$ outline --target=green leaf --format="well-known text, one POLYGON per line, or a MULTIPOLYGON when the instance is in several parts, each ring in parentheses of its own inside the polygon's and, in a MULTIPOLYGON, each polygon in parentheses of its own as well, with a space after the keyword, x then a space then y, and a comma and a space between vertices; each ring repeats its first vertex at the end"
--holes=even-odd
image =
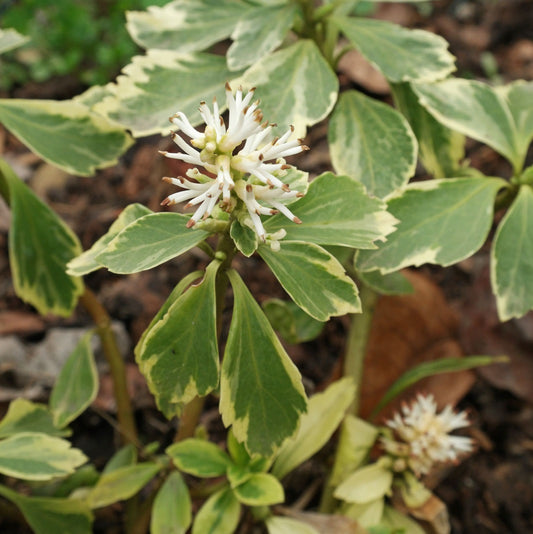
POLYGON ((389 274, 383 275, 378 271, 362 272, 358 272, 357 276, 363 283, 379 293, 385 295, 399 295, 410 294, 414 292, 414 288, 407 278, 400 272, 394 272, 389 274))
POLYGON ((282 503, 285 499, 283 487, 275 477, 267 473, 254 473, 245 482, 234 488, 234 493, 238 500, 242 503, 249 506, 267 506, 282 503))
POLYGON ((10 50, 12 50, 23 45, 24 44, 29 41, 29 37, 23 35, 18 32, 12 28, 8 28, 4 29, 0 29, 0 54, 10 50))
POLYGON ((500 320, 505 321, 515 317, 520 317, 533 308, 533 287, 531 283, 533 272, 533 191, 529 185, 522 185, 520 189, 518 195, 500 223, 493 242, 491 253, 491 280, 493 291, 496 296, 498 313, 500 320))
POLYGON ((291 211, 302 220, 302 224, 288 224, 285 217, 278 215, 269 218, 264 225, 267 232, 271 234, 283 228, 287 231, 286 240, 310 242, 320 245, 337 245, 355 248, 376 248, 375 240, 384 240, 386 236, 395 230, 396 219, 386 211, 386 205, 383 201, 368 196, 363 185, 352 178, 327 172, 314 179, 310 184, 307 194, 291 206, 291 211))
POLYGON ((227 53, 227 60, 230 70, 235 71, 253 64, 272 51, 281 44, 292 25, 297 9, 296 4, 282 4, 273 6, 259 7, 250 11, 249 15, 240 19, 231 35, 233 42, 227 53))
POLYGON ((295 432, 302 412, 306 410, 306 400, 299 373, 279 342, 267 319, 239 276, 231 269, 228 273, 234 294, 234 309, 222 366, 220 394, 220 410, 225 426, 233 425, 233 433, 238 440, 244 443, 249 453, 270 456, 281 443, 295 432))
POLYGON ((294 136, 303 137, 308 126, 315 124, 326 117, 334 106, 338 91, 338 81, 335 74, 314 43, 309 40, 300 40, 288 47, 266 56, 251 67, 239 78, 232 83, 236 86, 241 85, 246 89, 257 87, 255 94, 261 101, 261 107, 263 114, 269 121, 277 124, 276 132, 282 133, 292 124, 295 129, 294 136))
POLYGON ((355 393, 355 387, 353 381, 349 378, 344 378, 333 383, 324 392, 315 394, 309 399, 307 412, 303 415, 296 435, 291 439, 286 441, 279 450, 271 472, 275 476, 280 479, 321 449, 326 444, 341 422, 347 409, 353 400, 355 393))
POLYGON ((249 257, 254 253, 258 246, 258 235, 248 214, 243 217, 239 217, 239 219, 235 219, 231 225, 230 231, 230 235, 239 251, 245 256, 249 257))
POLYGON ((37 404, 23 398, 18 398, 10 403, 6 414, 0 422, 0 438, 9 437, 24 432, 36 432, 58 437, 71 434, 69 430, 57 428, 54 424, 52 415, 46 406, 42 404, 37 404))
POLYGON ((132 144, 132 140, 122 129, 111 123, 105 118, 89 110, 86 106, 71 100, 60 101, 46 100, 0 99, 0 121, 26 145, 34 152, 48 162, 61 168, 70 173, 85 176, 91 176, 97 168, 107 167, 116 163, 119 157, 132 144))
POLYGON ((228 481, 233 489, 242 484, 250 478, 252 474, 247 466, 231 464, 228 468, 226 473, 228 481))
POLYGON ((382 520, 384 526, 389 526, 394 529, 394 532, 402 531, 409 534, 425 534, 426 530, 421 527, 417 522, 406 515, 398 511, 394 508, 390 506, 386 506, 384 512, 382 520))
POLYGON ((69 317, 77 303, 78 297, 84 290, 82 279, 66 275, 66 264, 81 252, 81 247, 76 236, 50 208, 45 204, 18 178, 4 161, 0 158, 0 188, 12 210, 12 217, 9 241, 9 256, 15 291, 20 298, 33 305, 42 314, 51 313, 69 317))
POLYGON ((208 266, 203 280, 190 288, 172 303, 165 314, 149 331, 142 343, 142 347, 137 354, 137 361, 161 410, 169 418, 176 414, 178 406, 189 401, 197 395, 204 396, 218 386, 219 361, 216 325, 216 279, 219 262, 215 261, 208 266))
MULTIPOLYGON (((363 504, 355 503, 344 503, 339 512, 344 516, 356 520, 361 527, 371 527, 379 524, 383 515, 384 506, 385 500, 381 497, 377 499, 363 504)), ((387 529, 386 534, 392 534, 387 529)))
POLYGON ((315 339, 319 335, 322 330, 324 323, 313 318, 306 313, 292 301, 286 301, 279 299, 269 299, 263 303, 262 306, 264 312, 275 331, 289 344, 296 344, 301 343, 315 339))
POLYGON ((218 0, 175 0, 161 7, 151 6, 145 11, 130 11, 126 13, 127 22, 126 27, 132 38, 141 47, 149 49, 170 50, 181 52, 188 52, 204 50, 213 44, 230 36, 241 18, 245 18, 254 11, 249 4, 240 0, 232 0, 228 2, 222 2, 218 0))
POLYGON ((374 19, 345 17, 341 18, 331 18, 353 45, 392 82, 413 81, 431 81, 444 78, 455 70, 454 57, 447 51, 448 45, 446 40, 439 36, 423 30, 405 28, 389 22, 374 19))
POLYGON ((201 439, 191 438, 173 444, 166 449, 166 453, 171 457, 174 463, 180 470, 192 475, 203 478, 216 477, 224 475, 231 462, 227 454, 215 444, 201 439))
POLYGON ((135 446, 130 443, 117 451, 106 464, 102 472, 102 475, 108 474, 121 468, 131 466, 137 464, 137 450, 135 446))
POLYGON ((192 534, 233 534, 238 524, 239 520, 241 507, 232 490, 228 487, 213 494, 204 504, 197 514, 193 525, 192 534))
POLYGON ((270 516, 266 521, 266 525, 268 530, 268 534, 320 534, 319 531, 310 525, 292 518, 276 516, 270 516))
POLYGON ((506 357, 490 356, 470 356, 460 358, 450 357, 422 363, 408 370, 398 379, 391 385, 382 398, 373 410, 372 415, 376 414, 403 391, 423 378, 443 373, 455 372, 508 361, 506 357))
POLYGON ((321 247, 312 243, 284 241, 281 242, 279 251, 274 251, 267 245, 260 246, 258 252, 295 303, 311 316, 320 321, 327 321, 329 317, 362 311, 355 282, 346 275, 343 267, 334 257, 321 247))
POLYGON ((112 240, 116 236, 127 226, 138 219, 153 212, 140 204, 131 204, 124 209, 110 227, 107 233, 98 239, 91 248, 69 262, 67 271, 69 275, 81 276, 94 271, 102 267, 95 259, 98 254, 103 251, 112 240))
POLYGON ((229 71, 224 57, 205 53, 183 54, 168 50, 149 50, 145 56, 134 56, 132 62, 123 69, 123 74, 117 78, 116 84, 106 86, 114 94, 93 107, 96 111, 126 128, 130 129, 135 137, 140 137, 158 133, 167 135, 171 129, 169 118, 178 111, 185 113, 193 125, 202 122, 198 107, 201 101, 210 102, 215 96, 221 105, 219 110, 224 111, 225 95, 224 82, 238 75, 229 71))
POLYGON ((91 508, 96 508, 103 507, 116 502, 130 498, 143 488, 161 469, 161 465, 146 462, 141 464, 119 468, 103 475, 95 486, 92 488, 87 497, 87 502, 91 508))
POLYGON ((391 107, 366 96, 356 91, 348 91, 341 95, 332 115, 328 132, 328 138, 333 166, 337 173, 350 176, 364 184, 370 194, 382 198, 404 187, 415 170, 417 155, 417 143, 409 125, 402 115, 391 107))
POLYGON ((342 482, 337 488, 334 493, 335 497, 344 501, 362 504, 373 501, 384 496, 390 491, 393 479, 393 474, 390 469, 384 466, 379 461, 358 469, 342 482))
POLYGON ((0 442, 0 473, 25 480, 50 480, 55 477, 63 476, 73 473, 75 469, 87 461, 85 455, 77 449, 73 449, 68 441, 55 437, 33 432, 24 432, 10 437, 0 442))
POLYGON ((417 97, 409 83, 390 84, 396 105, 408 121, 418 141, 420 158, 426 170, 436 178, 456 177, 461 168, 460 163, 464 158, 464 152, 465 140, 463 135, 447 128, 433 117, 418 101, 417 97))
POLYGON ((494 199, 497 192, 505 183, 501 178, 460 178, 428 181, 410 184, 400 196, 391 199, 388 204, 388 209, 392 215, 401 221, 395 233, 375 251, 360 251, 356 259, 356 268, 361 271, 370 271, 378 269, 384 274, 412 265, 417 266, 427 263, 448 266, 470 256, 479 249, 484 242, 492 224, 494 199))
POLYGON ((155 499, 152 511, 150 527, 151 534, 185 534, 191 522, 191 501, 188 489, 180 473, 174 471, 168 477, 163 485, 158 492, 155 499))
POLYGON ((91 346, 92 331, 83 336, 77 346, 64 365, 58 377, 50 396, 50 408, 53 413, 55 425, 62 429, 71 421, 77 418, 95 399, 98 392, 98 374, 91 346))
POLYGON ((201 230, 185 227, 190 217, 177 213, 153 213, 140 218, 129 225, 114 238, 110 242, 104 250, 96 255, 96 260, 113 272, 120 274, 127 274, 146 270, 154 267, 184 253, 195 246, 208 236, 208 232, 201 230))
POLYGON ((505 98, 488 85, 474 80, 458 79, 450 79, 432 84, 414 84, 413 89, 418 96, 420 103, 440 122, 449 128, 456 130, 472 138, 487 144, 510 161, 517 173, 521 168, 525 154, 522 143, 518 143, 518 134, 513 117, 505 98))
POLYGON ((20 510, 35 534, 67 533, 72 534, 89 534, 93 533, 92 526, 93 516, 90 510, 83 501, 76 499, 29 497, 23 496, 5 487, 0 485, 0 495, 14 503, 20 510))

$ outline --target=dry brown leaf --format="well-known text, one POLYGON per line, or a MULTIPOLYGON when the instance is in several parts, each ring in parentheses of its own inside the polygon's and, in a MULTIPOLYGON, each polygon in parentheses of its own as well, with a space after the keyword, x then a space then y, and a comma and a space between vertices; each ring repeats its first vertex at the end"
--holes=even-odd
POLYGON ((295 511, 294 509, 280 507, 279 509, 284 515, 296 519, 309 525, 316 529, 320 534, 367 534, 367 530, 360 525, 354 520, 349 518, 337 515, 329 515, 316 513, 295 511))

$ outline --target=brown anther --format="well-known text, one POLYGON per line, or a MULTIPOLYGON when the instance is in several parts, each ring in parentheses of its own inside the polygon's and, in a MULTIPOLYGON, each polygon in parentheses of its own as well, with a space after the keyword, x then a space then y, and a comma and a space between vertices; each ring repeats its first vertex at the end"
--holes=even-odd
POLYGON ((202 106, 206 105, 206 102, 205 101, 201 101, 200 104, 200 106, 202 106))
POLYGON ((253 87, 248 91, 251 92, 255 92, 255 91, 257 88, 255 86, 253 87))
POLYGON ((286 170, 291 169, 291 165, 285 164, 283 164, 280 169, 282 170, 286 170))
POLYGON ((172 183, 172 178, 168 177, 164 177, 163 176, 162 181, 172 184, 173 182, 172 183))
POLYGON ((272 145, 274 145, 279 141, 279 137, 275 137, 272 141, 272 145))
POLYGON ((274 215, 279 213, 279 210, 273 209, 271 209, 270 212, 271 215, 274 215))
POLYGON ((306 151, 311 149, 306 145, 301 145, 301 149, 305 151, 306 151))
POLYGON ((165 156, 169 153, 166 151, 161 151, 161 150, 157 152, 160 154, 165 156))
POLYGON ((261 152, 258 157, 258 158, 259 161, 263 161, 264 160, 264 156, 261 152))
POLYGON ((171 134, 170 135, 173 140, 177 135, 177 132, 173 131, 169 133, 171 134))
POLYGON ((194 204, 191 204, 190 202, 186 204, 184 208, 185 209, 186 209, 192 206, 194 204))
POLYGON ((296 195, 296 198, 301 198, 305 196, 306 195, 302 192, 298 192, 296 195))
POLYGON ((224 125, 224 121, 221 115, 219 118, 220 125, 222 126, 224 125))
POLYGON ((164 199, 160 204, 162 206, 167 206, 172 205, 171 202, 171 201, 168 197, 164 199))
POLYGON ((292 220, 293 220, 293 222, 297 224, 301 224, 302 222, 298 217, 294 216, 292 220))
POLYGON ((282 190, 286 192, 290 192, 290 189, 288 185, 287 184, 283 184, 281 188, 282 190))
POLYGON ((226 81, 225 85, 225 89, 228 91, 232 91, 231 87, 229 83, 229 82, 226 81))
POLYGON ((294 132, 294 126, 292 125, 290 125, 290 128, 291 132, 294 132))
POLYGON ((186 227, 188 228, 192 228, 196 223, 193 219, 191 219, 187 222, 186 227))
POLYGON ((172 123, 174 118, 177 116, 174 115, 170 117, 169 118, 169 122, 170 122, 172 123))
POLYGON ((249 193, 253 191, 253 188, 251 184, 247 184, 246 187, 246 191, 249 193))

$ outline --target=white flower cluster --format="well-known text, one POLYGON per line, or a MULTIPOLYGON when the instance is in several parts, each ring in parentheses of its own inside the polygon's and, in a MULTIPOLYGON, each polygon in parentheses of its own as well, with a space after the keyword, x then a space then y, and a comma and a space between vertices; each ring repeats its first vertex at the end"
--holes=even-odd
POLYGON ((389 428, 393 430, 394 438, 382 437, 382 443, 386 451, 395 457, 405 460, 406 466, 418 476, 427 474, 436 464, 449 461, 455 461, 461 453, 470 452, 473 448, 473 443, 470 438, 450 435, 453 430, 469 426, 469 421, 465 412, 455 413, 450 405, 446 406, 443 411, 437 414, 437 405, 432 395, 423 396, 419 394, 416 400, 411 405, 403 404, 401 413, 395 413, 394 417, 386 423, 389 428))
POLYGON ((259 215, 270 215, 280 212, 295 223, 301 222, 287 207, 283 202, 302 195, 280 181, 290 167, 283 158, 299 153, 308 148, 298 140, 289 140, 293 127, 279 138, 270 139, 273 125, 264 122, 258 101, 251 103, 255 89, 250 90, 244 97, 240 88, 234 96, 230 86, 226 83, 226 101, 229 112, 228 127, 220 115, 218 105, 215 99, 212 112, 205 102, 201 103, 199 110, 206 125, 203 133, 194 128, 183 113, 177 112, 169 121, 190 138, 190 144, 174 131, 172 138, 184 153, 161 152, 164 156, 205 168, 205 175, 196 166, 185 173, 188 178, 163 178, 184 190, 173 194, 163 200, 162 205, 170 205, 189 200, 186 207, 198 206, 187 226, 192 228, 199 220, 208 218, 217 204, 227 211, 231 211, 239 198, 244 203, 259 237, 263 242, 268 238, 259 215))

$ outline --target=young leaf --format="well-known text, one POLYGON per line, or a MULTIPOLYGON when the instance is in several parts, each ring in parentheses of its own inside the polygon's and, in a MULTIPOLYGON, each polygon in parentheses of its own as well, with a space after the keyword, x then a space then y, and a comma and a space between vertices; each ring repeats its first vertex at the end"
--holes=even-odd
POLYGON ((119 468, 109 473, 104 474, 88 494, 87 501, 91 508, 96 508, 103 507, 116 502, 130 498, 143 488, 161 469, 161 465, 146 462, 141 464, 119 468))
POLYGON ((389 212, 401 221, 395 233, 375 251, 359 251, 356 261, 356 268, 361 271, 372 271, 378 269, 384 274, 412 265, 417 266, 427 263, 448 266, 468 257, 478 250, 484 242, 492 224, 494 198, 499 189, 505 185, 505 181, 495 178, 459 178, 455 179, 435 180, 410 184, 401 195, 388 201, 389 212), (464 228, 469 228, 466 234, 464 228))
POLYGON ((281 345, 264 314, 237 273, 231 269, 228 273, 234 294, 234 310, 222 365, 220 409, 225 426, 233 425, 233 433, 239 441, 244 442, 249 453, 270 456, 281 443, 295 432, 301 414, 306 408, 306 401, 299 373, 281 345))
POLYGON ((224 475, 231 462, 227 454, 215 444, 201 439, 189 438, 170 446, 166 449, 166 453, 171 457, 174 463, 180 470, 192 475, 203 478, 216 477, 224 475))
POLYGON ((239 502, 236 498, 231 488, 228 487, 213 494, 204 504, 197 514, 193 525, 192 534, 233 534, 239 521, 241 506, 239 502))
POLYGON ((355 387, 352 380, 347 378, 336 381, 323 392, 315 394, 309 399, 307 412, 302 416, 299 428, 295 436, 291 439, 286 441, 279 450, 271 471, 274 476, 281 479, 293 469, 309 458, 324 446, 342 421, 346 410, 353 400, 355 392, 355 387))
POLYGON ((291 124, 295 129, 295 136, 304 137, 307 127, 317 123, 328 115, 335 103, 338 91, 338 81, 336 75, 323 57, 318 48, 311 40, 300 40, 288 47, 266 56, 251 67, 239 78, 231 82, 236 86, 241 85, 246 89, 257 87, 255 94, 261 101, 261 108, 265 117, 278 125, 276 131, 283 133, 291 124))
POLYGON ((81 252, 81 247, 76 236, 50 208, 45 204, 18 178, 4 161, 0 158, 0 190, 13 211, 9 241, 9 257, 15 290, 18 296, 33 305, 42 314, 52 313, 63 316, 69 316, 77 303, 78 297, 83 291, 82 279, 66 275, 66 264, 81 252))
POLYGON ((289 241, 283 240, 279 251, 273 251, 268 245, 260 246, 258 252, 295 303, 311 316, 320 321, 327 321, 330 317, 352 313, 360 312, 361 308, 357 288, 352 280, 346 275, 343 267, 334 257, 321 247, 312 243, 289 241), (317 290, 317 286, 326 290, 317 290))
POLYGON ((414 173, 417 154, 417 143, 409 125, 402 115, 389 106, 379 102, 356 91, 348 91, 341 95, 331 117, 328 134, 332 163, 337 173, 350 176, 364 184, 370 194, 382 198, 404 187, 414 173))
POLYGON ((470 356, 459 358, 443 358, 436 360, 422 363, 410 369, 391 385, 383 397, 373 410, 371 415, 375 415, 403 391, 418 381, 426 377, 442 373, 455 372, 478 367, 507 361, 505 357, 483 356, 470 356))
POLYGON ((530 186, 522 185, 518 195, 500 223, 493 242, 491 253, 491 281, 493 290, 496 296, 499 319, 505 321, 515 317, 520 317, 533 308, 533 287, 531 283, 533 272, 533 192, 530 186))
POLYGON ((241 17, 245 18, 255 10, 248 3, 241 0, 232 0, 228 3, 217 0, 175 0, 161 7, 151 6, 145 11, 130 11, 126 13, 127 22, 126 27, 132 38, 139 46, 149 49, 166 50, 171 50, 179 52, 193 52, 207 49, 209 46, 230 36, 241 17))
POLYGON ((384 526, 388 526, 394 529, 394 531, 402 530, 407 533, 412 534, 425 534, 426 531, 415 521, 406 515, 398 511, 394 508, 390 506, 386 506, 383 515, 382 522, 384 526))
POLYGON ((230 235, 239 251, 245 256, 249 257, 254 253, 258 246, 258 236, 254 228, 250 216, 246 216, 240 219, 235 219, 231 225, 230 231, 230 235))
POLYGON ((74 351, 69 357, 62 369, 51 393, 50 400, 50 408, 53 413, 55 425, 61 429, 81 414, 94 400, 98 392, 98 375, 91 346, 91 339, 94 332, 88 332, 80 341, 74 351))
POLYGON ((268 530, 268 534, 320 534, 319 531, 310 525, 289 517, 271 516, 266 520, 266 525, 268 530))
POLYGON ((72 448, 69 441, 39 433, 25 432, 10 437, 0 442, 0 473, 25 480, 50 480, 55 477, 63 476, 73 473, 75 469, 88 460, 80 450, 72 448))
POLYGON ((344 501, 362 504, 370 502, 382 497, 389 492, 392 484, 393 476, 392 471, 378 462, 359 468, 342 482, 337 488, 334 493, 335 497, 344 501))
POLYGON ((252 475, 248 466, 239 465, 231 464, 228 468, 226 473, 228 481, 233 489, 242 484, 249 479, 252 475))
POLYGON ((233 42, 227 53, 227 60, 229 68, 233 71, 241 69, 256 62, 279 46, 291 27, 297 10, 296 4, 288 4, 259 7, 250 11, 249 15, 239 20, 231 36, 233 42))
POLYGON ((420 158, 426 170, 436 178, 455 177, 460 171, 460 164, 464 157, 465 139, 463 135, 446 127, 435 119, 418 101, 417 97, 409 83, 390 84, 396 105, 408 121, 418 141, 420 158))
POLYGON ((151 534, 185 534, 191 522, 191 501, 188 489, 180 473, 174 470, 168 477, 163 485, 158 492, 154 501, 151 518, 150 529, 151 534))
POLYGON ((18 32, 12 28, 8 28, 4 29, 0 29, 0 54, 16 48, 24 44, 29 41, 29 37, 23 35, 18 32))
POLYGON ((267 473, 254 473, 246 481, 234 488, 234 493, 237 499, 242 503, 249 506, 267 506, 282 503, 285 499, 283 487, 275 477, 267 473))
POLYGON ((92 176, 96 169, 110 166, 117 162, 118 158, 132 143, 130 136, 121 128, 99 115, 90 111, 86 106, 71 100, 60 101, 46 100, 0 99, 0 121, 25 144, 34 152, 50 163, 59 167, 70 173, 85 176, 92 176))
POLYGON ((103 251, 96 255, 96 261, 107 267, 110 271, 120 274, 127 274, 147 270, 182 254, 199 243, 209 235, 206 231, 185 227, 190 218, 186 215, 175 213, 153 213, 140 218, 129 225, 112 240, 103 251))
POLYGON ((386 236, 395 230, 396 219, 386 211, 386 206, 383 201, 368 196, 363 185, 352 178, 327 172, 314 179, 309 186, 307 194, 291 206, 291 211, 302 220, 302 224, 290 224, 285 217, 278 215, 268 218, 264 225, 267 232, 272 233, 284 228, 287 233, 285 240, 303 241, 323 245, 337 245, 355 248, 376 248, 375 240, 384 240, 386 236))
POLYGON ((224 57, 210 54, 183 54, 168 50, 149 50, 145 56, 135 56, 130 64, 123 69, 123 75, 119 76, 115 85, 107 86, 114 94, 94 106, 95 111, 130 130, 136 138, 158 133, 167 135, 170 130, 169 117, 180 111, 186 114, 193 125, 201 123, 201 117, 197 107, 202 100, 210 102, 215 96, 221 105, 220 110, 224 109, 225 95, 224 82, 230 80, 239 73, 229 73, 224 57))
POLYGON ((487 144, 510 161, 517 172, 521 169, 525 153, 521 151, 522 144, 518 142, 517 131, 513 116, 504 97, 488 85, 474 80, 458 79, 448 79, 434 84, 413 84, 413 89, 418 96, 420 102, 439 122, 472 138, 487 144))
POLYGON ((106 464, 102 472, 102 475, 108 474, 121 468, 131 466, 137 464, 137 451, 134 445, 130 443, 117 451, 106 464))
POLYGON ((384 509, 385 500, 381 497, 377 499, 366 503, 359 504, 357 503, 344 503, 340 510, 342 515, 356 520, 362 527, 371 527, 380 524, 384 509))
POLYGON ((67 271, 69 275, 78 276, 84 275, 103 267, 95 259, 98 254, 103 251, 112 240, 116 236, 127 226, 138 219, 153 212, 149 209, 141 204, 131 204, 124 209, 110 227, 107 233, 98 239, 91 248, 69 262, 67 271))
POLYGON ((189 401, 197 395, 204 396, 218 386, 219 361, 216 326, 216 303, 215 284, 219 263, 215 261, 208 266, 203 280, 196 285, 192 286, 171 305, 165 315, 150 329, 143 342, 141 350, 137 354, 137 361, 160 408, 169 418, 176 414, 177 406, 189 401))
POLYGON ((345 17, 332 19, 353 45, 392 82, 413 81, 431 81, 444 78, 455 70, 454 57, 447 50, 448 44, 445 39, 435 34, 423 30, 409 29, 384 21, 366 18, 359 18, 345 17))
POLYGON ((6 414, 0 422, 0 438, 9 437, 24 432, 36 432, 58 437, 71 434, 68 429, 61 429, 55 426, 52 414, 44 404, 37 404, 23 398, 19 398, 14 400, 10 403, 6 414))
POLYGON ((0 485, 0 495, 14 503, 20 510, 35 534, 67 533, 72 534, 89 534, 93 533, 92 526, 93 516, 91 511, 83 501, 76 499, 33 497, 26 497, 11 490, 4 486, 0 485))

